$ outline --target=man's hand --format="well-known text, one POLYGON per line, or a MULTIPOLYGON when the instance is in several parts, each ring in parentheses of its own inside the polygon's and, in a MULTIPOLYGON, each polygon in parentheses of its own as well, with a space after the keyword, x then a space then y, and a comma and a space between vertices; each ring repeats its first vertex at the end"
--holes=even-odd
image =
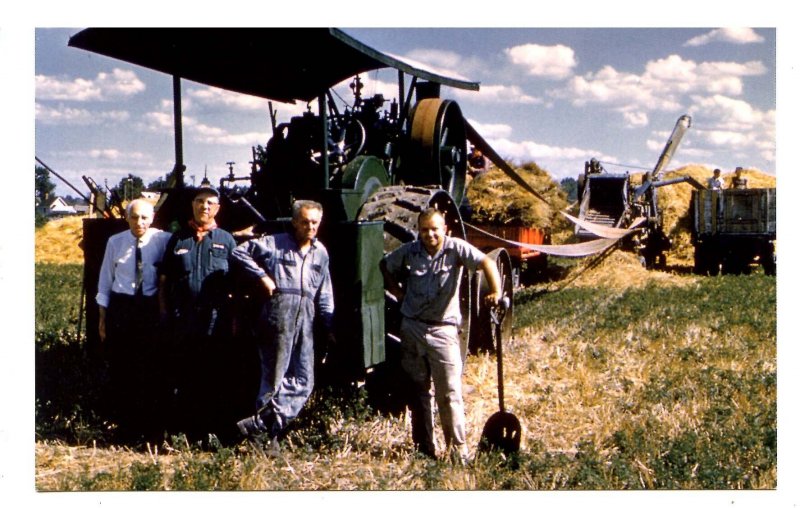
POLYGON ((394 297, 397 302, 402 302, 405 295, 405 291, 400 286, 393 286, 395 287, 386 288, 386 290, 390 295, 394 297))
POLYGON ((485 256, 480 264, 480 268, 483 272, 489 285, 490 291, 484 298, 485 304, 491 308, 493 308, 497 306, 502 296, 501 291, 501 281, 498 269, 494 261, 489 256, 485 256))
POLYGON ((106 337, 106 308, 102 305, 98 307, 99 314, 98 323, 98 330, 99 338, 101 343, 105 341, 106 337))
POLYGON ((499 304, 501 296, 500 291, 496 292, 491 292, 486 294, 484 298, 484 302, 488 307, 493 308, 499 304))
POLYGON ((261 279, 261 280, 266 290, 268 296, 272 296, 276 288, 276 285, 272 278, 265 274, 261 279))

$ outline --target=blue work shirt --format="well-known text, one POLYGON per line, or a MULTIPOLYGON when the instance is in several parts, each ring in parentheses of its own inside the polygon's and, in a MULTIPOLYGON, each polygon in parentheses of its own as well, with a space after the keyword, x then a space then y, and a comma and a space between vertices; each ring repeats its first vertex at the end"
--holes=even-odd
POLYGON ((191 323, 211 332, 218 313, 230 301, 229 262, 232 253, 236 246, 236 241, 230 233, 220 228, 213 229, 207 232, 201 241, 196 241, 194 229, 185 228, 173 234, 168 242, 159 274, 166 276, 168 284, 168 295, 174 316, 180 320, 191 323))
POLYGON ((416 240, 402 245, 384 257, 385 268, 396 280, 404 285, 405 293, 400 310, 401 314, 407 318, 445 324, 460 325, 462 318, 459 303, 459 291, 462 268, 466 268, 469 272, 474 272, 485 258, 485 254, 467 242, 459 238, 445 237, 443 247, 431 257, 420 240, 416 240))

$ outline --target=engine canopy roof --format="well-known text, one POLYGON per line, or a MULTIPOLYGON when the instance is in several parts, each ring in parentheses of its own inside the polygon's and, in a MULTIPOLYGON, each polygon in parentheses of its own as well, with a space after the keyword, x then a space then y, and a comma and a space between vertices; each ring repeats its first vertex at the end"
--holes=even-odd
POLYGON ((343 80, 364 72, 389 67, 422 79, 461 89, 479 90, 479 83, 452 78, 414 67, 398 59, 380 52, 360 42, 336 28, 87 28, 71 37, 68 45, 210 86, 282 102, 309 101, 316 98, 343 80))

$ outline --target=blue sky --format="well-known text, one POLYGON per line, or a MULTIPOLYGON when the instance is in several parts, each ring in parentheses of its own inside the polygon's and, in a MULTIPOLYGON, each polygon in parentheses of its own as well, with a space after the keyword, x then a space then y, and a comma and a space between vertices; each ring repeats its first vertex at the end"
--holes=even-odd
MULTIPOLYGON (((439 71, 482 83, 480 92, 444 89, 444 96, 457 100, 465 116, 502 156, 518 162, 535 161, 557 179, 578 175, 587 159, 597 157, 612 171, 652 169, 678 117, 688 112, 694 121, 668 169, 688 164, 702 164, 732 171, 736 165, 776 173, 776 32, 774 28, 490 28, 350 28, 340 25, 348 34, 377 49, 439 71)), ((142 177, 146 183, 168 172, 174 164, 170 76, 66 46, 68 38, 80 29, 36 29, 35 56, 36 155, 83 191, 82 174, 113 186, 128 173, 142 177)), ((226 162, 234 160, 241 174, 247 173, 251 146, 268 141, 267 101, 183 81, 184 154, 188 175, 198 182, 206 171, 213 182, 227 172, 226 162)), ((362 75, 366 94, 394 92, 395 71, 384 70, 362 75)), ((306 105, 275 104, 281 122, 302 111, 306 105)), ((350 93, 344 86, 339 95, 350 101, 350 93)), ((75 194, 59 182, 59 193, 75 194)))

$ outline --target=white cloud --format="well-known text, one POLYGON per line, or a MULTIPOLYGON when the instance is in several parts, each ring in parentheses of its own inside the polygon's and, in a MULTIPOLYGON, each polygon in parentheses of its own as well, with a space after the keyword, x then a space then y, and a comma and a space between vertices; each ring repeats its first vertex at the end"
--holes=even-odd
POLYGON ((459 54, 454 52, 436 49, 417 49, 410 52, 402 57, 405 61, 414 63, 421 68, 424 66, 426 70, 437 72, 435 69, 455 69, 461 64, 462 58, 459 54))
POLYGON ((264 142, 269 137, 265 132, 253 132, 234 134, 229 133, 223 129, 198 123, 192 123, 188 131, 193 141, 203 144, 214 145, 237 146, 250 146, 264 142))
POLYGON ((649 123, 649 118, 646 112, 640 111, 623 111, 623 116, 627 126, 630 128, 641 127, 647 126, 649 123))
POLYGON ((726 130, 735 130, 739 131, 760 130, 770 127, 770 123, 774 124, 774 114, 761 111, 744 101, 717 94, 709 97, 694 96, 690 112, 695 115, 704 117, 706 124, 710 123, 717 127, 722 127, 726 130))
POLYGON ((684 43, 684 46, 700 46, 715 42, 738 44, 743 44, 760 43, 764 41, 763 37, 759 35, 751 28, 720 28, 693 38, 684 43))
POLYGON ((202 88, 190 88, 187 92, 187 96, 195 100, 199 105, 222 106, 236 110, 245 111, 267 111, 267 100, 262 98, 211 87, 204 87, 202 88))
POLYGON ((569 77, 577 64, 574 51, 565 45, 547 46, 532 44, 526 44, 506 49, 505 53, 512 63, 525 69, 528 75, 551 79, 563 79, 569 77))
POLYGON ((617 157, 605 154, 596 150, 567 146, 556 146, 538 143, 534 141, 525 141, 517 142, 504 138, 495 138, 486 135, 487 142, 505 159, 522 162, 527 161, 534 161, 542 168, 549 172, 555 179, 559 180, 566 177, 573 177, 582 170, 585 161, 594 157, 609 163, 614 163, 618 161, 617 157))
MULTIPOLYGON (((174 124, 173 115, 170 113, 159 111, 145 113, 143 116, 145 121, 144 126, 146 130, 157 132, 172 132, 174 129, 174 124)), ((184 124, 189 120, 184 115, 183 120, 184 124)))
POLYGON ((742 161, 757 167, 765 162, 773 162, 775 158, 775 110, 761 111, 744 101, 720 95, 715 95, 710 97, 694 96, 690 113, 699 121, 697 131, 694 135, 715 149, 716 152, 726 152, 743 158, 746 151, 757 153, 763 160, 742 161))
POLYGON ((639 126, 647 125, 647 111, 677 112, 685 108, 688 94, 714 94, 730 96, 742 95, 744 87, 742 77, 761 75, 767 70, 759 60, 742 63, 730 62, 697 62, 684 59, 676 54, 663 58, 647 62, 641 75, 618 71, 610 66, 605 66, 598 71, 569 79, 563 87, 550 90, 548 96, 567 100, 579 107, 591 104, 599 104, 618 110, 628 124, 639 126))
POLYGON ((450 92, 457 98, 479 102, 527 104, 540 104, 544 101, 539 98, 531 96, 525 93, 522 88, 516 85, 511 86, 497 85, 482 85, 478 92, 465 90, 455 89, 450 92))
POLYGON ((662 91, 657 80, 647 75, 641 76, 629 73, 618 72, 613 67, 605 66, 597 72, 571 78, 565 86, 548 92, 553 97, 569 100, 576 106, 584 106, 588 104, 600 104, 626 111, 630 111, 634 109, 652 109, 674 111, 680 108, 680 104, 670 95, 661 94, 656 92, 662 91))
POLYGON ((507 124, 486 124, 475 121, 469 118, 468 120, 470 124, 480 135, 486 139, 491 138, 506 138, 510 136, 512 132, 512 127, 507 124))
POLYGON ((35 106, 35 113, 36 121, 44 125, 79 125, 83 126, 110 123, 118 123, 126 121, 130 118, 129 112, 120 110, 96 112, 90 111, 86 109, 67 107, 61 104, 54 108, 43 105, 37 102, 35 106))
POLYGON ((106 163, 125 163, 140 162, 150 160, 150 156, 142 152, 131 150, 121 150, 114 148, 91 148, 93 149, 65 151, 60 153, 60 156, 70 158, 83 158, 106 163))
POLYGON ((471 79, 464 76, 457 69, 471 68, 474 64, 463 58, 457 53, 435 49, 417 49, 403 56, 387 53, 386 54, 419 69, 452 78, 467 81, 471 81, 471 79))
POLYGON ((146 87, 133 71, 114 69, 111 73, 101 72, 92 80, 77 78, 71 80, 45 75, 35 75, 36 100, 66 100, 83 102, 84 101, 108 101, 132 96, 144 91, 146 87))

